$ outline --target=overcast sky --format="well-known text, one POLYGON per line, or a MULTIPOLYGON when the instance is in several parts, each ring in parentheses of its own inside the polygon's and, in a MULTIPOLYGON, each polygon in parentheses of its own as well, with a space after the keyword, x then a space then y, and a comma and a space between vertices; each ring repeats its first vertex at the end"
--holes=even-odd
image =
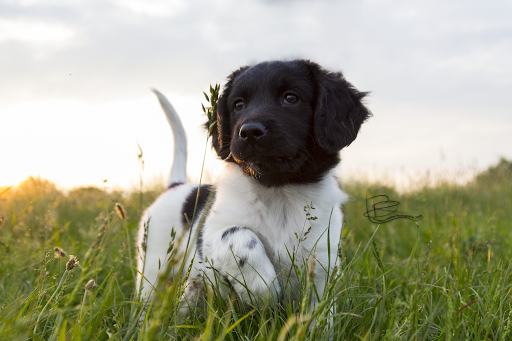
MULTIPOLYGON (((308 58, 334 71, 341 71, 359 90, 372 91, 366 102, 375 116, 363 126, 357 140, 342 153, 343 160, 340 172, 345 177, 366 173, 403 172, 408 173, 475 167, 482 169, 498 161, 500 156, 512 158, 512 3, 508 1, 252 1, 237 0, 213 1, 93 0, 3 1, 0 6, 0 186, 14 184, 33 174, 47 178, 66 188, 81 185, 100 185, 103 178, 113 185, 128 187, 138 180, 137 142, 144 151, 144 178, 166 177, 172 160, 172 136, 156 99, 148 88, 155 87, 167 96, 183 118, 189 139, 189 177, 197 182, 204 149, 205 135, 199 127, 204 120, 200 106, 203 91, 216 82, 223 84, 230 72, 244 65, 271 59, 308 58)), ((221 168, 209 151, 207 169, 214 174, 221 168)))

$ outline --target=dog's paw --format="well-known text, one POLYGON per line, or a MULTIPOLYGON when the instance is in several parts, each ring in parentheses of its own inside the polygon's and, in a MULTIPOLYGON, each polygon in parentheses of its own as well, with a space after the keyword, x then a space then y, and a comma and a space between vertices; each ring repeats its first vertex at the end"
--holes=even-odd
POLYGON ((211 274, 215 271, 229 282, 239 297, 244 301, 248 303, 261 305, 269 300, 277 302, 281 291, 274 267, 266 254, 264 246, 254 232, 247 228, 238 226, 231 226, 216 232, 207 238, 210 242, 204 244, 204 254, 211 266, 208 267, 211 274))

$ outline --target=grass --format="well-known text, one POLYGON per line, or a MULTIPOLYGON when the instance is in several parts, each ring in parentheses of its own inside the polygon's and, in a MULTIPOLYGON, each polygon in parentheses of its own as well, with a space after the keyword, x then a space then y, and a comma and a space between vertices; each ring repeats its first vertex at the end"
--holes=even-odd
MULTIPOLYGON (((242 305, 234 298, 222 300, 217 289, 206 297, 204 304, 185 317, 177 314, 182 282, 162 287, 149 308, 143 323, 138 323, 143 311, 135 287, 136 246, 134 241, 141 209, 152 203, 162 188, 133 193, 109 192, 96 188, 79 188, 64 194, 48 181, 32 177, 12 189, 0 189, 0 339, 9 340, 328 340, 512 340, 511 260, 512 255, 512 163, 502 160, 498 165, 487 170, 465 185, 441 184, 404 193, 380 184, 350 183, 344 187, 351 197, 345 208, 345 226, 343 234, 343 247, 339 251, 339 268, 330 277, 325 296, 314 311, 315 318, 313 325, 306 299, 296 307, 284 306, 257 309, 242 305), (401 203, 399 210, 424 217, 418 224, 402 218, 379 226, 364 217, 366 195, 385 194, 401 203), (75 268, 66 267, 69 257, 56 254, 55 246, 77 257, 75 268), (114 208, 120 202, 127 216, 122 220, 114 208), (95 280, 95 286, 84 288, 90 280, 95 280)), ((306 268, 297 268, 303 276, 302 296, 310 294, 311 282, 306 268)))

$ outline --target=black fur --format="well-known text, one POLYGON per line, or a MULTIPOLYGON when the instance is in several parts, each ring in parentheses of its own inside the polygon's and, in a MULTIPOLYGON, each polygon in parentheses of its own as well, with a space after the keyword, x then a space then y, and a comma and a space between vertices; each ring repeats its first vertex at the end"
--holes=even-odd
POLYGON ((188 225, 187 219, 184 214, 186 214, 188 218, 191 225, 193 224, 198 217, 199 213, 205 205, 207 199, 210 192, 211 186, 209 185, 201 185, 199 196, 197 199, 197 203, 196 214, 193 221, 192 221, 194 213, 194 208, 196 203, 197 191, 197 187, 194 188, 187 197, 182 207, 182 223, 184 227, 188 225))
POLYGON ((217 109, 217 130, 212 133, 212 147, 220 158, 226 161, 237 163, 245 174, 254 178, 261 184, 268 187, 284 185, 290 183, 308 183, 317 181, 340 162, 339 151, 352 143, 356 137, 362 123, 372 115, 364 106, 361 101, 366 94, 358 91, 346 81, 341 73, 332 73, 307 60, 265 62, 252 66, 243 67, 231 74, 220 98, 217 109), (248 123, 261 125, 263 134, 256 139, 249 139, 239 134, 241 126, 248 123), (298 101, 291 103, 287 100, 289 95, 297 96, 298 101), (234 107, 237 102, 239 108, 234 107))
MULTIPOLYGON (((198 199, 197 196, 197 187, 194 188, 187 197, 183 205, 182 210, 182 221, 184 227, 188 224, 185 214, 185 212, 192 226, 198 218, 199 214, 205 205, 211 190, 211 185, 202 185, 200 191, 198 199), (197 203, 196 214, 194 218, 193 216, 196 199, 197 197, 197 203), (193 219, 195 221, 190 221, 193 219)), ((196 244, 198 254, 201 260, 204 260, 203 253, 203 230, 199 229, 196 244)), ((216 199, 213 197, 213 201, 216 199)))
POLYGON ((257 240, 253 237, 247 244, 247 246, 249 249, 253 249, 256 245, 257 244, 257 240))
POLYGON ((224 241, 231 235, 236 232, 241 228, 237 226, 234 226, 230 228, 223 232, 222 237, 221 235, 221 240, 224 241))
POLYGON ((174 182, 170 184, 167 188, 168 190, 171 189, 172 189, 183 184, 184 183, 178 182, 174 182))

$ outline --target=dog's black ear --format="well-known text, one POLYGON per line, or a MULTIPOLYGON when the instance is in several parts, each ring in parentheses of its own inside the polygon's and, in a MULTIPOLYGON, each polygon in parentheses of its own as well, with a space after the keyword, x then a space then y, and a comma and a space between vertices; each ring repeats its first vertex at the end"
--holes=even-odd
POLYGON ((367 93, 360 92, 347 82, 341 73, 333 73, 322 69, 318 64, 310 63, 316 81, 317 91, 317 95, 314 119, 314 130, 315 140, 319 146, 329 154, 336 153, 353 142, 356 137, 363 122, 372 116, 371 112, 360 102, 367 93))
MULTIPOLYGON (((212 133, 212 146, 219 157, 223 160, 227 159, 230 154, 230 147, 232 130, 230 120, 230 111, 229 104, 227 101, 235 80, 239 75, 250 67, 246 66, 235 71, 228 77, 228 81, 219 99, 217 106, 217 128, 212 133)), ((206 123, 206 127, 208 127, 208 123, 206 123)))

